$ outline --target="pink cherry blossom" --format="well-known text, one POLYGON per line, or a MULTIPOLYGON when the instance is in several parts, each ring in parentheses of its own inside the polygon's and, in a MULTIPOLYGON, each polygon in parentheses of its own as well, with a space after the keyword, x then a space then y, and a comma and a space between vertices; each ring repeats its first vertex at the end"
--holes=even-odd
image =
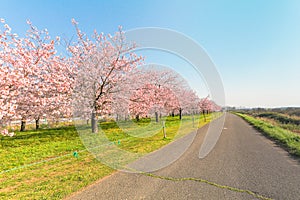
POLYGON ((99 115, 106 115, 111 113, 112 107, 113 94, 118 92, 118 87, 124 80, 124 75, 136 67, 143 59, 130 51, 136 48, 135 44, 131 44, 126 41, 121 27, 118 32, 116 32, 114 36, 99 34, 94 30, 94 35, 92 40, 80 30, 75 20, 72 20, 77 32, 78 42, 68 47, 68 50, 72 53, 71 61, 74 66, 78 67, 78 73, 75 79, 73 94, 75 114, 80 116, 86 118, 90 115, 92 119, 92 131, 97 133, 97 126, 96 122, 99 115))

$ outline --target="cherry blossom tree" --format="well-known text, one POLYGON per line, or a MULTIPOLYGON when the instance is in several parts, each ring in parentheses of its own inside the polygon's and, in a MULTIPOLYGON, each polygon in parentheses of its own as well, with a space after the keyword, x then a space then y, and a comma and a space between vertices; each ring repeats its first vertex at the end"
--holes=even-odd
POLYGON ((173 117, 175 112, 179 112, 180 120, 183 112, 190 113, 197 108, 197 103, 199 100, 198 96, 190 89, 186 81, 182 78, 176 73, 172 70, 168 69, 159 69, 152 68, 148 69, 142 69, 137 71, 139 72, 134 71, 134 75, 130 77, 134 77, 135 83, 139 83, 139 84, 135 84, 135 88, 133 93, 129 100, 129 107, 130 113, 135 115, 137 119, 141 116, 143 117, 151 114, 151 110, 155 115, 156 122, 158 122, 158 116, 162 114, 172 114, 173 117), (137 80, 141 80, 140 84, 137 80))
POLYGON ((77 65, 79 69, 76 79, 74 89, 74 97, 76 109, 76 115, 91 114, 92 128, 93 133, 97 133, 97 119, 98 115, 102 115, 109 114, 112 110, 111 106, 112 102, 112 94, 118 92, 118 88, 117 85, 122 83, 127 72, 129 72, 137 66, 142 60, 142 58, 131 52, 136 48, 135 44, 127 43, 122 30, 120 26, 118 31, 114 36, 101 34, 98 34, 95 30, 93 39, 91 39, 79 30, 78 23, 74 20, 72 20, 73 25, 75 26, 78 38, 78 42, 68 47, 68 48, 72 55, 73 63, 77 65))
POLYGON ((163 110, 165 112, 169 112, 169 110, 172 110, 173 103, 178 101, 176 101, 176 97, 173 92, 169 89, 161 87, 162 86, 157 87, 157 86, 152 84, 146 83, 144 86, 136 90, 133 94, 130 99, 129 106, 130 113, 137 117, 135 118, 139 121, 139 116, 143 117, 150 116, 153 112, 155 115, 156 122, 158 122, 159 115, 163 114, 163 110))
MULTIPOLYGON (((6 23, 5 25, 5 20, 1 19, 0 21, 4 24, 4 30, 0 32, 0 80, 1 78, 0 87, 0 121, 2 125, 9 121, 14 115, 15 117, 16 110, 17 108, 15 104, 15 100, 12 97, 17 94, 16 86, 17 86, 19 81, 18 76, 17 74, 12 73, 9 63, 11 63, 15 60, 11 57, 12 48, 11 33, 11 29, 6 23)), ((7 132, 4 129, 3 135, 7 132)))
POLYGON ((48 117, 56 113, 62 108, 62 104, 67 104, 67 97, 70 96, 70 88, 72 84, 72 79, 69 75, 70 68, 66 64, 65 59, 57 56, 55 48, 55 43, 59 41, 59 38, 51 39, 47 30, 39 30, 28 21, 29 29, 25 38, 20 38, 15 34, 11 34, 9 26, 5 24, 4 27, 6 28, 1 37, 1 77, 3 81, 1 85, 2 91, 6 96, 2 95, 1 103, 6 109, 1 109, 2 113, 6 113, 6 120, 21 120, 21 131, 25 131, 26 120, 35 119, 38 129, 40 117, 48 117), (11 110, 12 104, 14 113, 8 114, 7 110, 11 110), (7 41, 6 43, 2 41, 7 41))
POLYGON ((192 90, 188 88, 183 88, 181 92, 180 93, 182 97, 181 99, 180 97, 179 112, 179 118, 182 119, 182 114, 194 114, 198 107, 199 98, 196 93, 192 90))
POLYGON ((199 102, 198 104, 199 108, 199 109, 202 113, 204 116, 205 122, 206 120, 206 114, 213 112, 220 111, 222 110, 222 107, 218 105, 213 101, 209 99, 209 96, 205 97, 207 98, 202 98, 199 102))

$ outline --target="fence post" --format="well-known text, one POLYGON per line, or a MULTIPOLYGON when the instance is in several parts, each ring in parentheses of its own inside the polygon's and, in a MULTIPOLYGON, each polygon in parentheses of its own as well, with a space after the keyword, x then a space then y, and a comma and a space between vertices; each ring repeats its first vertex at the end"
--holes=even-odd
POLYGON ((193 114, 192 120, 193 124, 193 129, 194 127, 194 112, 193 114))
POLYGON ((165 121, 162 122, 163 128, 164 139, 165 137, 166 139, 166 132, 165 125, 165 121))

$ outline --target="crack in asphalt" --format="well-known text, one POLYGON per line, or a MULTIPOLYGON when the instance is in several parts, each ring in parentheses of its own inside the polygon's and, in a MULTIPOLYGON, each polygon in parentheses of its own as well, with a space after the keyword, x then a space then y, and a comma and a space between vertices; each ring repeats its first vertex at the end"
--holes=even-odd
POLYGON ((153 173, 140 172, 140 174, 150 177, 156 178, 164 180, 173 181, 194 181, 203 183, 223 189, 225 189, 236 192, 242 193, 246 193, 253 196, 253 197, 264 200, 272 200, 272 199, 258 194, 250 190, 244 189, 242 189, 225 185, 223 185, 213 182, 204 179, 198 178, 189 177, 187 178, 182 178, 168 177, 152 174, 153 173))

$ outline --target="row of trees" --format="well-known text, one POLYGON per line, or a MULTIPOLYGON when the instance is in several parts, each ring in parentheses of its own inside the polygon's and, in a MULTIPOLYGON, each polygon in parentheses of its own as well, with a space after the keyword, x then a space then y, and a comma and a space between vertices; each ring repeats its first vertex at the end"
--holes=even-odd
MULTIPOLYGON (((38 129, 39 119, 43 117, 59 117, 62 113, 66 114, 70 114, 70 109, 68 109, 70 104, 68 100, 71 93, 70 89, 74 80, 70 75, 73 71, 72 66, 69 65, 69 59, 63 57, 58 55, 55 48, 56 43, 59 42, 59 38, 51 39, 47 30, 40 31, 28 21, 29 29, 25 37, 21 38, 16 34, 11 33, 11 28, 6 24, 4 24, 4 29, 0 34, 0 76, 1 80, 0 87, 0 116, 1 124, 6 123, 12 120, 21 120, 21 131, 25 130, 26 120, 31 119, 36 119, 38 129)), ((4 23, 4 20, 0 20, 4 23)))
MULTIPOLYGON (((97 133, 97 117, 107 115, 126 116, 131 115, 137 119, 154 114, 158 122, 158 116, 169 114, 173 115, 177 114, 181 117, 183 113, 206 111, 212 111, 220 108, 207 98, 201 99, 189 88, 187 83, 177 74, 171 70, 163 70, 152 68, 137 68, 144 62, 144 58, 133 53, 136 45, 125 40, 121 27, 113 36, 95 32, 90 38, 80 30, 76 21, 72 20, 78 39, 74 42, 67 42, 66 49, 69 55, 65 56, 57 53, 56 49, 60 42, 60 37, 51 38, 47 30, 39 30, 28 20, 29 29, 25 37, 21 37, 11 32, 11 28, 1 19, 4 30, 0 32, 0 121, 3 125, 15 120, 21 120, 21 131, 25 131, 26 120, 35 120, 37 130, 39 126, 39 120, 43 118, 54 119, 73 116, 82 118, 91 119, 92 131, 97 133)), ((1 135, 9 135, 8 131, 4 128, 1 135)))

